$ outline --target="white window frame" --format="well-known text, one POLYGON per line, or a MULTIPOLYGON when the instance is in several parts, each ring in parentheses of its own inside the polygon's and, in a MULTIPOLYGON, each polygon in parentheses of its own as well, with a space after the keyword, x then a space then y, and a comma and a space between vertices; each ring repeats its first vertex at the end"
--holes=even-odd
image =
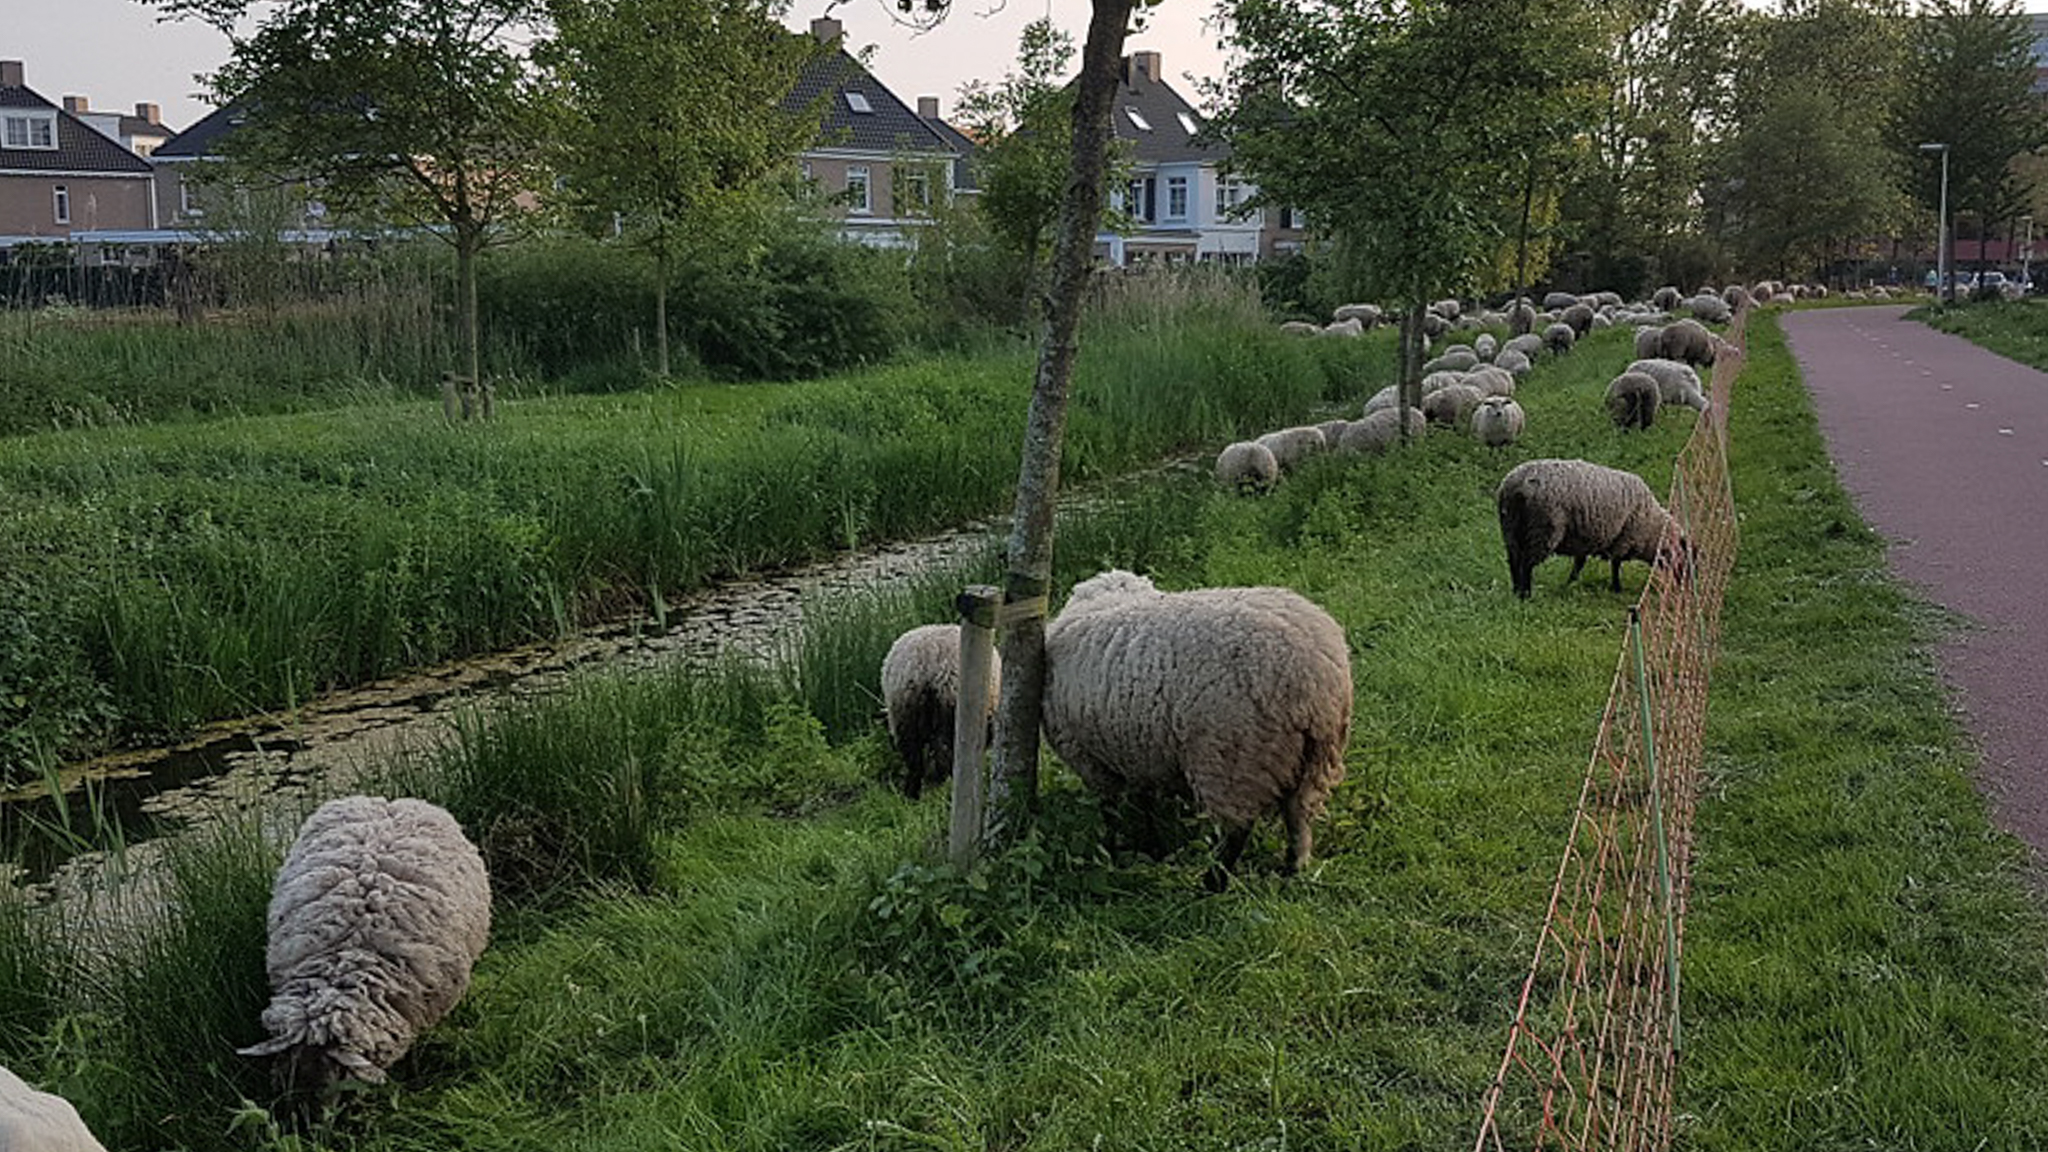
POLYGON ((899 215, 922 212, 928 213, 933 205, 930 173, 920 170, 897 171, 893 185, 899 215))
POLYGON ((1153 132, 1153 126, 1141 113, 1136 107, 1127 105, 1124 109, 1125 114, 1132 124, 1142 131, 1147 132, 1153 132))
POLYGON ((4 128, 0 128, 0 145, 10 149, 56 151, 58 147, 55 114, 50 112, 26 111, 6 113, 0 120, 4 122, 4 128))
POLYGON ((204 209, 195 204, 192 194, 192 189, 190 179, 180 176, 178 185, 179 197, 179 211, 181 215, 191 217, 204 217, 204 209))
POLYGON ((846 191, 850 213, 865 215, 872 213, 873 187, 871 168, 866 165, 849 165, 846 170, 846 191), (861 193, 856 201, 852 194, 857 180, 861 193))
POLYGON ((1169 176, 1166 181, 1167 188, 1165 220, 1185 220, 1189 218, 1190 199, 1188 178, 1184 176, 1169 176))
POLYGON ((872 114, 874 110, 867 96, 863 93, 851 90, 847 90, 843 93, 850 110, 857 114, 872 114))
POLYGON ((1190 114, 1185 111, 1177 111, 1176 116, 1180 124, 1187 134, 1192 137, 1198 134, 1198 126, 1190 114))
POLYGON ((71 211, 70 194, 67 185, 58 184, 53 186, 53 206, 54 222, 58 224, 71 224, 71 211))

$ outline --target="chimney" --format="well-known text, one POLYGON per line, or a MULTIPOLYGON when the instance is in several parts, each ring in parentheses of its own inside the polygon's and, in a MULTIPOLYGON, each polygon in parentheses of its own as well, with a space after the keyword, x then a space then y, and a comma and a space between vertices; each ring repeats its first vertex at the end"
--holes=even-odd
POLYGON ((18 60, 0 60, 0 87, 25 87, 24 68, 23 62, 18 60))
POLYGON ((89 102, 86 97, 77 95, 66 95, 61 98, 61 104, 64 111, 73 115, 81 115, 89 111, 89 102))
POLYGON ((837 18, 819 17, 812 20, 810 28, 813 36, 820 44, 833 45, 843 38, 843 25, 837 18))
POLYGON ((1154 51, 1144 51, 1131 54, 1127 77, 1133 84, 1138 76, 1156 83, 1161 79, 1161 53, 1154 51))
POLYGON ((135 106, 135 116, 153 125, 160 125, 160 106, 154 103, 138 102, 135 106))
POLYGON ((940 118, 940 99, 935 96, 919 96, 917 100, 917 111, 920 118, 927 120, 936 120, 940 118))

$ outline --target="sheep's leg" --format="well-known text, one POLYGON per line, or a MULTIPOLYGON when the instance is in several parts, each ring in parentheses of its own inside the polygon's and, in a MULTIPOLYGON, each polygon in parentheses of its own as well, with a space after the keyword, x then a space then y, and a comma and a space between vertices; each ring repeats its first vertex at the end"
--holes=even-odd
POLYGON ((1574 556, 1572 568, 1566 582, 1568 584, 1575 582, 1579 577, 1586 562, 1586 555, 1574 556))
POLYGON ((1289 840, 1288 852, 1283 870, 1286 874, 1294 874, 1308 864, 1312 850, 1313 831, 1304 791, 1299 789, 1282 800, 1281 812, 1289 840))
POLYGON ((1508 561, 1513 591, 1516 596, 1527 600, 1531 594, 1532 577, 1535 564, 1530 558, 1530 553, 1526 548, 1518 547, 1517 542, 1510 538, 1507 544, 1508 561))
POLYGON ((1622 563, 1622 559, 1616 558, 1611 561, 1611 591, 1618 593, 1622 591, 1622 587, 1620 575, 1622 563))

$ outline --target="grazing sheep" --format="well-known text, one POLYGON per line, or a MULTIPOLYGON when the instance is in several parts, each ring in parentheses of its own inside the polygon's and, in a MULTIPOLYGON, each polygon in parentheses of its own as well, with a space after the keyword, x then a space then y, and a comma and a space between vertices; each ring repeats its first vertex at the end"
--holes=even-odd
POLYGON ((1464 422, 1485 395, 1480 389, 1467 383, 1458 383, 1437 390, 1422 398, 1422 410, 1428 421, 1446 426, 1456 426, 1464 422))
POLYGON ((1732 318, 1732 308, 1718 294, 1702 294, 1685 302, 1696 320, 1717 324, 1727 324, 1732 318))
POLYGON ((1561 311, 1569 308, 1579 303, 1579 297, 1570 293, 1558 291, 1554 291, 1546 294, 1543 299, 1542 306, 1547 311, 1561 311))
POLYGON ((1501 353, 1496 355, 1495 362, 1499 362, 1500 356, 1512 351, 1518 353, 1532 361, 1541 353, 1544 347, 1543 335, 1532 332, 1525 332, 1510 339, 1503 344, 1501 353))
POLYGON ((1471 428, 1474 435, 1481 443, 1495 449, 1512 444, 1518 440, 1525 423, 1524 410, 1511 397, 1494 395, 1484 398, 1471 414, 1471 428))
POLYGON ((1360 303, 1340 305, 1333 312, 1333 321, 1344 321, 1355 320, 1368 328, 1376 325, 1383 319, 1383 310, 1376 305, 1360 303))
POLYGON ((1681 405, 1704 413, 1709 405, 1697 372, 1689 365, 1678 361, 1659 358, 1637 359, 1626 367, 1625 372, 1646 374, 1657 380, 1662 405, 1681 405))
POLYGON ((1493 360, 1498 350, 1498 340, 1492 333, 1481 333, 1474 338, 1473 345, 1473 350, 1476 356, 1482 361, 1489 361, 1493 360))
POLYGON ((1560 322, 1570 326, 1577 336, 1584 337, 1592 328, 1596 314, 1591 306, 1583 302, 1576 302, 1560 311, 1560 322))
POLYGON ((1538 314, 1534 306, 1525 299, 1520 299, 1509 308, 1507 315, 1507 325, 1512 336, 1520 336, 1531 333, 1535 327, 1538 314))
POLYGON ((1424 335, 1432 340, 1445 334, 1449 329, 1450 323, 1446 318, 1434 311, 1426 311, 1422 318, 1422 327, 1424 335))
POLYGON ((1301 321, 1285 321, 1279 327, 1282 334, 1297 335, 1316 335, 1322 331, 1322 327, 1311 322, 1301 321))
POLYGON ((1571 351, 1576 339, 1576 332, 1570 325, 1560 322, 1549 324, 1545 329, 1543 335, 1544 344, 1554 354, 1561 355, 1571 351))
POLYGON ((1515 596, 1528 598, 1534 567, 1553 554, 1575 559, 1568 583, 1577 578, 1588 556, 1608 558, 1612 565, 1611 590, 1620 592, 1620 566, 1625 559, 1654 563, 1664 561, 1663 542, 1675 538, 1682 551, 1686 546, 1675 519, 1665 510, 1639 475, 1579 460, 1541 459, 1525 462, 1510 471, 1497 489, 1497 507, 1515 596))
POLYGON ((378 1083, 421 1033, 452 1009, 468 986, 472 965, 487 943, 491 916, 490 887, 483 860, 448 812, 426 801, 358 795, 327 801, 305 820, 277 875, 268 910, 267 971, 274 996, 260 1018, 271 1039, 240 1051, 251 1056, 285 1055, 284 1081, 295 1089, 324 1091, 346 1079, 378 1083))
POLYGON ((1462 311, 1462 305, 1460 301, 1454 298, 1448 298, 1431 303, 1428 310, 1449 321, 1455 321, 1460 318, 1462 311))
POLYGON ((1611 381, 1605 393, 1605 403, 1610 417, 1617 426, 1625 430, 1638 428, 1646 430, 1653 426, 1661 400, 1659 385, 1654 377, 1640 372, 1625 372, 1611 381))
POLYGON ((1315 426, 1297 426, 1265 434, 1256 441, 1270 450, 1282 472, 1291 471, 1310 455, 1323 451, 1327 446, 1323 432, 1315 426))
POLYGON ((1361 415, 1369 416, 1378 411, 1395 407, 1400 403, 1399 385, 1387 385, 1367 399, 1361 415))
POLYGON ((1421 366, 1424 373, 1432 373, 1445 370, 1456 371, 1464 371, 1475 367, 1480 359, 1473 349, 1464 345, 1453 345, 1421 366))
POLYGON ((1316 426, 1323 434, 1326 449, 1335 449, 1344 431, 1349 426, 1349 421, 1341 419, 1335 419, 1321 423, 1316 426))
POLYGON ((1731 285, 1724 288, 1721 294, 1721 298, 1727 307, 1732 310, 1738 310, 1749 305, 1753 302, 1753 298, 1747 289, 1739 285, 1731 285))
POLYGON ((1141 575, 1110 570, 1080 583, 1045 632, 1046 681, 1042 717, 1047 743, 1092 790, 1112 802, 1127 793, 1189 795, 1224 831, 1210 885, 1220 888, 1241 855, 1253 826, 1266 813, 1279 808, 1290 840, 1284 868, 1291 873, 1310 862, 1314 823, 1343 774, 1353 701, 1349 654, 1343 628, 1322 609, 1291 590, 1268 587, 1162 592, 1141 575))
POLYGON ((1464 382, 1480 390, 1485 395, 1498 395, 1513 396, 1518 388, 1514 373, 1506 367, 1488 363, 1465 374, 1464 382))
MULTIPOLYGON (((917 800, 926 784, 938 785, 951 778, 960 678, 960 625, 938 624, 916 627, 900 635, 891 645, 880 670, 888 734, 904 765, 903 790, 907 797, 917 800)), ((984 717, 992 727, 1000 684, 1000 656, 992 666, 984 709, 984 717)))
POLYGON ((1419 389, 1420 395, 1425 397, 1438 390, 1451 386, 1465 383, 1466 376, 1463 371, 1447 370, 1440 370, 1425 375, 1420 382, 1419 389))
MULTIPOLYGON (((1657 352, 1651 357, 1681 361, 1695 365, 1712 365, 1716 357, 1717 345, 1713 334, 1695 319, 1683 319, 1674 322, 1661 330, 1657 352)), ((1643 358, 1638 345, 1638 358, 1643 358)))
MULTIPOLYGON (((1402 419, 1397 408, 1389 407, 1368 414, 1361 420, 1349 424, 1338 444, 1338 450, 1347 453, 1379 454, 1398 443, 1401 439, 1402 419)), ((1419 439, 1426 433, 1427 419, 1419 409, 1406 408, 1406 425, 1410 439, 1419 439)))
POLYGON ((62 1097, 34 1089, 9 1069, 0 1066, 0 1150, 19 1150, 23 1152, 106 1152, 103 1145, 94 1137, 72 1104, 62 1097))
POLYGON ((1508 371, 1512 376, 1519 378, 1527 375, 1532 367, 1531 358, 1521 350, 1512 348, 1504 348, 1495 356, 1491 366, 1508 371))
POLYGON ((1326 336, 1357 337, 1362 336, 1364 329, 1362 322, 1354 318, 1331 323, 1319 330, 1319 334, 1326 336))
POLYGON ((1681 291, 1677 287, 1668 285, 1655 290, 1650 301, 1657 310, 1668 312, 1676 308, 1683 298, 1681 291))
POLYGON ((1638 358, 1661 358, 1663 346, 1663 327, 1643 327, 1637 329, 1633 340, 1635 352, 1638 358))
POLYGON ((1590 299, 1596 307, 1605 308, 1621 308, 1625 302, 1619 293, 1612 291, 1601 291, 1593 294, 1590 299))
POLYGON ((1229 444, 1219 454, 1214 469, 1216 481, 1241 491, 1268 492, 1278 480, 1280 468, 1275 455, 1269 447, 1257 442, 1246 441, 1229 444))

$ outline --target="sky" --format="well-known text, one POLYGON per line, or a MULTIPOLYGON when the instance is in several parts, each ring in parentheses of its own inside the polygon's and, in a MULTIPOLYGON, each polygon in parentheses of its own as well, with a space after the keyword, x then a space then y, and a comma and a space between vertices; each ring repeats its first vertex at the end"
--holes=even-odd
MULTIPOLYGON (((0 0, 0 59, 24 61, 27 86, 56 103, 65 95, 86 95, 92 110, 132 112, 137 103, 160 104, 164 121, 176 130, 188 127, 211 109, 195 76, 218 68, 228 56, 227 39, 203 25, 161 22, 155 10, 133 0, 0 0)), ((1048 12, 1081 43, 1089 12, 1088 0, 954 0, 955 9, 939 29, 920 34, 898 25, 892 0, 794 0, 786 22, 793 28, 807 28, 813 18, 827 14, 843 22, 849 47, 877 46, 871 68, 892 91, 914 107, 917 96, 939 96, 947 113, 956 105, 960 86, 973 79, 996 80, 1013 65, 1022 26, 1048 12)), ((1209 0, 1171 0, 1149 15, 1146 26, 1128 39, 1126 51, 1160 51, 1164 74, 1185 97, 1199 104, 1201 97, 1187 75, 1214 76, 1221 71, 1223 56, 1214 33, 1202 26, 1213 7, 1209 0)))

